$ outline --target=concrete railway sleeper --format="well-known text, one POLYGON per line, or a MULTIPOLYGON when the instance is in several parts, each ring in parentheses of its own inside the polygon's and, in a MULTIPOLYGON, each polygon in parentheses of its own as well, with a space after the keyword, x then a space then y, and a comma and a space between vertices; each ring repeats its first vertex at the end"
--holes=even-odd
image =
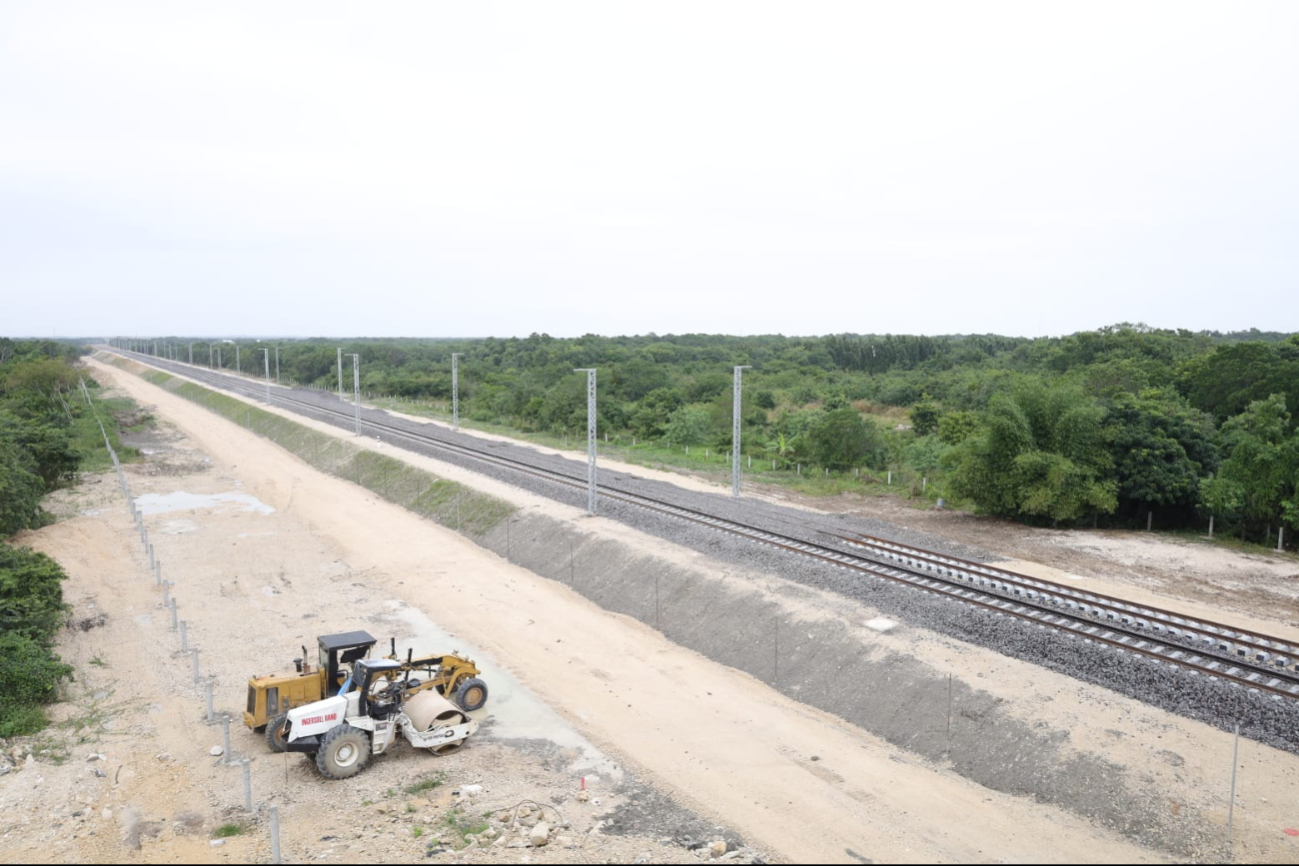
MULTIPOLYGON (((1299 650, 1282 640, 1213 623, 1189 620, 1175 613, 1140 606, 979 564, 867 536, 837 537, 843 543, 885 554, 896 564, 892 565, 609 486, 600 484, 599 495, 681 519, 870 576, 899 583, 1058 632, 1073 638, 1154 660, 1279 699, 1299 700, 1299 650), (1247 644, 1242 636, 1248 636, 1248 648, 1236 661, 1204 654, 1212 651, 1227 652, 1247 644), (1192 647, 1183 646, 1189 633, 1192 647)), ((364 417, 359 424, 395 439, 411 441, 573 488, 586 489, 586 479, 364 417)), ((261 400, 265 390, 242 380, 135 353, 118 352, 138 361, 261 400)), ((354 425, 356 415, 294 398, 278 388, 273 400, 292 411, 349 429, 354 425)))
POLYGON ((1185 642, 1204 652, 1223 654, 1276 669, 1299 671, 1299 649, 1293 643, 1251 631, 1131 603, 1111 596, 1081 590, 1062 584, 869 536, 840 536, 834 536, 850 546, 868 551, 873 558, 902 563, 912 568, 930 571, 997 592, 1062 607, 1070 614, 1087 616, 1149 631, 1159 637, 1168 637, 1185 642))

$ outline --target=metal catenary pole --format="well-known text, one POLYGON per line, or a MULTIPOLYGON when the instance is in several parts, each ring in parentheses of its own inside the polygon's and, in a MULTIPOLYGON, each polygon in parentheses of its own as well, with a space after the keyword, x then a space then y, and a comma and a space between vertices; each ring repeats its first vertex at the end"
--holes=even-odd
POLYGON ((337 350, 338 382, 338 395, 341 402, 343 399, 343 374, 342 357, 343 357, 341 348, 340 346, 337 350))
POLYGON ((738 498, 740 494, 741 464, 741 415, 742 370, 751 369, 751 365, 736 365, 734 369, 733 396, 733 431, 732 454, 732 498, 738 498))
POLYGON ((236 371, 237 373, 241 372, 241 359, 240 348, 237 342, 235 346, 236 352, 236 371))
POLYGON ((281 384, 280 369, 279 348, 277 345, 275 348, 276 382, 277 386, 281 384))
POLYGON ((588 513, 592 515, 596 513, 597 457, 596 385, 596 368, 577 368, 574 372, 585 372, 587 376, 588 432, 588 513))
POLYGON ((265 369, 266 397, 266 403, 270 406, 271 400, 269 366, 269 351, 264 347, 262 350, 264 355, 265 369))
POLYGON ((359 375, 359 353, 355 353, 350 356, 353 362, 354 384, 354 400, 355 422, 355 435, 360 435, 360 422, 359 418, 360 400, 359 375))
POLYGON ((193 365, 193 342, 190 342, 188 348, 189 365, 193 365))
POLYGON ((452 388, 453 430, 458 430, 458 358, 464 353, 452 353, 452 388))

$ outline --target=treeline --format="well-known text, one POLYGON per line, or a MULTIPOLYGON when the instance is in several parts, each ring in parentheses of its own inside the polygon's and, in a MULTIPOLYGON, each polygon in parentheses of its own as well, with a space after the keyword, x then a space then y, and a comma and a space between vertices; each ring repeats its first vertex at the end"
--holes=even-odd
MULTIPOLYGON (((92 422, 98 436, 98 426, 80 388, 81 378, 72 363, 81 352, 75 347, 50 341, 19 342, 0 337, 0 539, 7 539, 22 530, 45 525, 51 519, 40 505, 46 493, 72 482, 86 454, 78 432, 92 422)), ((52 650, 66 612, 61 585, 66 576, 59 564, 45 555, 0 541, 0 738, 32 733, 46 725, 42 705, 55 699, 59 683, 73 674, 52 650)))
MULTIPOLYGON (((731 446, 732 366, 751 365, 744 378, 744 451, 767 466, 859 474, 868 482, 892 468, 926 478, 925 493, 966 502, 981 511, 1031 521, 1143 526, 1153 510, 1159 527, 1201 525, 1212 512, 1220 529, 1267 540, 1283 520, 1295 527, 1294 411, 1299 410, 1299 337, 1273 332, 1194 332, 1123 324, 1057 338, 1024 339, 989 335, 918 336, 845 334, 820 337, 686 335, 558 338, 536 333, 526 338, 467 340, 374 339, 344 342, 342 350, 360 355, 362 388, 367 394, 449 401, 451 353, 460 353, 461 417, 525 431, 578 435, 586 426, 585 378, 574 368, 599 368, 599 429, 624 441, 725 451, 731 446)), ((317 339, 279 344, 282 375, 292 381, 333 389, 337 384, 336 341, 317 339)), ((245 368, 253 355, 261 374, 261 343, 238 343, 245 368)), ((208 345, 196 344, 195 363, 207 363, 208 345)), ((223 366, 234 366, 233 343, 221 352, 223 366)), ((345 390, 351 387, 350 361, 345 361, 345 390)))

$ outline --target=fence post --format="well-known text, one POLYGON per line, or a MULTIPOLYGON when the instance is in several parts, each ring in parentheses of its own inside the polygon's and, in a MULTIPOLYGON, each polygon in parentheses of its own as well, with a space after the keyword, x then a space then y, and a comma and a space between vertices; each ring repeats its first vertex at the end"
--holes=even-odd
POLYGON ((1234 810, 1239 737, 1239 723, 1237 722, 1234 729, 1233 756, 1230 789, 1230 795, 1228 825, 1228 858, 1230 859, 1233 842, 1234 818, 1234 810))
POLYGON ((181 653, 188 653, 187 632, 187 625, 186 621, 179 621, 179 629, 181 644, 181 653))
POLYGON ((279 833, 279 814, 277 805, 271 805, 270 810, 270 826, 271 848, 272 864, 281 864, 281 857, 279 833))
POLYGON ((206 720, 210 725, 214 720, 213 697, 213 685, 212 678, 210 675, 205 681, 206 720))
POLYGON ((222 763, 226 764, 230 763, 230 718, 228 714, 222 716, 223 752, 222 763))
POLYGON ((773 616, 773 676, 772 683, 773 687, 777 686, 779 675, 779 619, 773 616))
POLYGON ((249 812, 253 812, 251 792, 250 763, 250 759, 244 758, 241 762, 245 810, 249 812))
POLYGON ((200 682, 199 656, 199 651, 197 647, 191 649, 193 656, 193 669, 194 683, 196 684, 200 682))

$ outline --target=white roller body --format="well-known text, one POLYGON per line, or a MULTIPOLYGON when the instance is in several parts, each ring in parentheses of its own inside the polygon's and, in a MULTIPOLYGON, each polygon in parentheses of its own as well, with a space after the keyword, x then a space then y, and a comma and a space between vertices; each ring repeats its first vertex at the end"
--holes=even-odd
POLYGON ((288 741, 295 741, 303 737, 321 734, 343 723, 345 719, 348 702, 344 696, 336 696, 294 708, 287 713, 290 726, 288 741))
POLYGON ((462 724, 468 720, 462 710, 434 691, 430 689, 418 693, 406 701, 403 707, 403 711, 410 721, 413 728, 418 731, 427 731, 436 726, 446 726, 462 724))

